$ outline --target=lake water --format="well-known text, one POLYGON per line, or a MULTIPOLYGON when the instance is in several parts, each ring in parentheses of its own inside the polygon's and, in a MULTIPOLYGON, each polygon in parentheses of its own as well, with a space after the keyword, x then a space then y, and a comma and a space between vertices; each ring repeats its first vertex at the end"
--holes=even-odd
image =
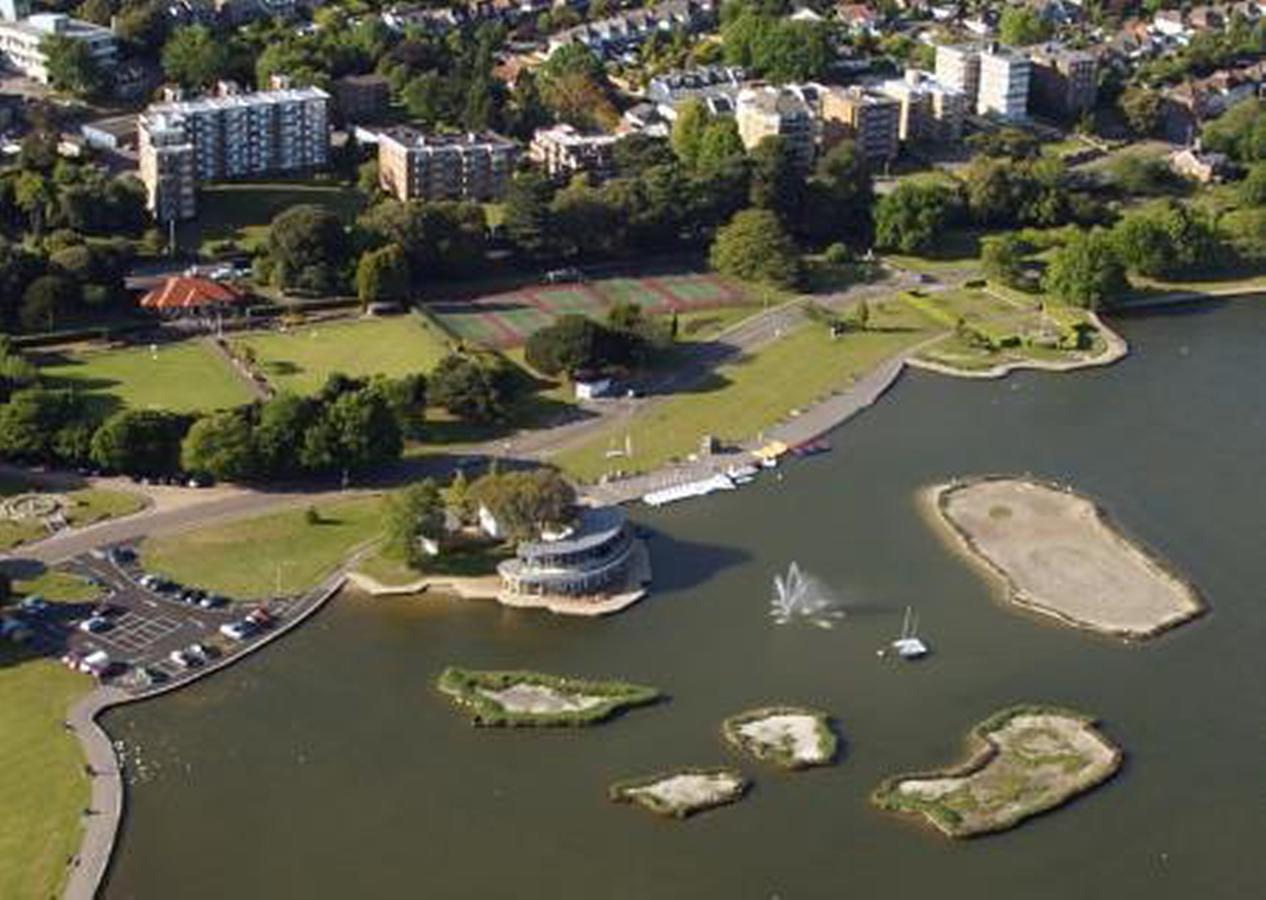
POLYGON ((1262 690, 1266 636, 1266 304, 1244 301, 1202 311, 1132 317, 1118 323, 1135 353, 1118 367, 1073 375, 1023 375, 981 384, 912 373, 878 406, 836 434, 834 454, 785 468, 745 490, 638 516, 650 529, 657 588, 643 604, 616 618, 582 622, 436 598, 379 601, 342 596, 309 624, 252 660, 174 696, 110 714, 105 724, 145 760, 105 897, 121 898, 835 898, 848 896, 1060 898, 1242 898, 1266 895, 1266 690, 1262 690), (1097 499, 1132 533, 1199 585, 1213 608, 1208 616, 1143 646, 1129 646, 1006 609, 991 586, 954 556, 920 518, 913 499, 917 488, 949 476, 1025 472, 1070 483, 1097 499), (867 794, 885 775, 943 765, 960 758, 967 729, 997 709, 1020 702, 1056 703, 1094 714, 1129 755, 1122 773, 1106 787, 1004 835, 957 844, 868 805, 867 794), (474 730, 430 687, 447 664, 626 678, 659 686, 672 700, 586 731, 474 730), (839 766, 799 774, 782 774, 735 757, 717 736, 721 718, 747 707, 785 702, 818 706, 837 717, 847 744, 839 766), (680 823, 606 801, 608 782, 676 766, 738 763, 756 784, 745 801, 680 823), (847 603, 849 617, 832 630, 770 622, 770 580, 793 560, 829 584, 847 603), (915 606, 934 655, 918 665, 877 658, 876 651, 897 635, 905 605, 915 606))

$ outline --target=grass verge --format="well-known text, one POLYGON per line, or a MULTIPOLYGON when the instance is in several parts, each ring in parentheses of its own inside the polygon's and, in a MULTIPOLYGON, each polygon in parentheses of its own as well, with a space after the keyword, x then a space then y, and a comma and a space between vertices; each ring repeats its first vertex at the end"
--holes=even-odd
POLYGON ((145 539, 140 548, 143 567, 177 581, 243 599, 302 592, 312 587, 344 561, 359 546, 379 536, 382 530, 382 499, 376 495, 317 506, 319 522, 311 523, 304 507, 178 533, 167 537, 145 539))

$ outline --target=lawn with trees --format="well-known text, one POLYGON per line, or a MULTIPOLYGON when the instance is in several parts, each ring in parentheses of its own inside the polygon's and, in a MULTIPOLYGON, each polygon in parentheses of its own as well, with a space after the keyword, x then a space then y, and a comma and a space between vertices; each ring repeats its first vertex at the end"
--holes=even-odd
POLYGON ((320 390, 332 373, 340 372, 353 377, 380 375, 391 377, 430 372, 447 352, 446 339, 431 324, 412 315, 396 316, 308 325, 277 331, 244 333, 229 340, 235 354, 250 359, 276 389, 311 395, 320 390))

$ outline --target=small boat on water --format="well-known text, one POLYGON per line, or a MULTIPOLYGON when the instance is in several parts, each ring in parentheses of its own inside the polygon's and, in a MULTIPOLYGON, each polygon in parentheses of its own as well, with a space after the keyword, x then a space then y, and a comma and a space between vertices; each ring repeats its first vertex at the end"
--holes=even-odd
POLYGON ((755 466, 747 464, 741 465, 733 465, 726 469, 725 473, 737 485, 748 484, 754 480, 759 471, 755 466))
POLYGON ((643 502, 650 506, 656 507, 684 499, 704 496, 719 490, 734 490, 736 486, 734 480, 724 473, 719 473, 710 477, 682 483, 651 492, 643 496, 643 502))
POLYGON ((789 451, 791 455, 797 458, 805 458, 818 455, 829 452, 831 448, 830 442, 824 439, 816 439, 803 442, 792 447, 789 451))
POLYGON ((893 649, 901 658, 909 660, 922 658, 929 653, 929 648, 917 635, 917 615, 914 615, 911 607, 907 606, 902 627, 901 636, 891 644, 893 649))

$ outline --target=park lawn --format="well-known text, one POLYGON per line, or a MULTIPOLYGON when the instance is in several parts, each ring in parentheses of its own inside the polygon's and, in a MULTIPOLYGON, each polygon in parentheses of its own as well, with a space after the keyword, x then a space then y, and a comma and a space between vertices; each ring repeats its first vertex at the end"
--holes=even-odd
POLYGON ((252 333, 231 339, 236 353, 248 348, 254 353, 259 366, 274 387, 302 394, 318 392, 332 372, 340 372, 353 377, 380 375, 399 377, 407 374, 429 372, 448 352, 447 340, 438 327, 413 315, 400 315, 326 324, 307 325, 282 332, 275 331, 252 333))
POLYGON ((216 352, 199 339, 159 346, 153 353, 147 346, 117 350, 93 350, 53 355, 40 363, 40 374, 50 387, 78 388, 110 411, 122 405, 135 409, 163 409, 178 412, 207 411, 237 406, 248 402, 253 398, 246 385, 216 352))
POLYGON ((49 531, 40 520, 26 519, 19 520, 0 520, 0 549, 10 549, 19 545, 40 539, 48 535, 49 531))
POLYGON ((71 502, 66 511, 66 521, 73 527, 88 525, 108 519, 130 515, 144 508, 144 500, 138 495, 123 491, 90 488, 71 492, 65 496, 71 502))
POLYGON ((67 870, 66 861, 77 851, 81 833, 80 816, 89 801, 90 791, 77 741, 61 727, 72 701, 91 689, 91 680, 51 660, 27 657, 19 648, 7 643, 0 646, 0 707, 4 712, 4 723, 0 731, 0 874, 0 898, 44 898, 60 896, 67 870))
POLYGON ((678 325, 677 341, 683 343, 709 341, 713 339, 729 328, 762 311, 762 307, 755 305, 739 305, 681 312, 677 315, 678 325))
POLYGON ((339 566, 355 549, 382 534, 383 526, 382 497, 371 495, 315 506, 321 521, 313 525, 307 521, 307 507, 299 507, 258 517, 239 520, 145 540, 139 547, 144 567, 185 584, 211 590, 238 599, 256 599, 276 593, 280 574, 281 593, 292 594, 310 589, 339 566))
POLYGON ((77 604, 89 603, 97 599, 101 594, 101 590, 84 578, 72 572, 56 569, 46 569, 34 577, 15 581, 13 589, 24 597, 37 595, 48 601, 77 604))
POLYGON ((937 332, 939 328, 903 304, 890 301, 871 305, 870 330, 850 333, 834 341, 824 326, 806 325, 741 359, 717 370, 715 385, 664 399, 644 412, 582 444, 559 453, 551 460, 576 478, 591 482, 615 467, 630 473, 649 471, 695 452, 704 434, 730 443, 750 440, 788 416, 793 409, 803 407, 832 392, 844 389, 884 360, 937 332), (609 460, 605 455, 613 443, 623 444, 626 433, 630 434, 635 456, 609 460))
POLYGON ((199 191, 197 220, 178 229, 178 242, 186 249, 210 254, 217 242, 232 241, 241 251, 250 252, 260 248, 266 243, 268 227, 275 216, 294 205, 313 204, 331 209, 349 224, 364 207, 365 199, 354 187, 321 181, 257 183, 248 182, 205 185, 199 191))

